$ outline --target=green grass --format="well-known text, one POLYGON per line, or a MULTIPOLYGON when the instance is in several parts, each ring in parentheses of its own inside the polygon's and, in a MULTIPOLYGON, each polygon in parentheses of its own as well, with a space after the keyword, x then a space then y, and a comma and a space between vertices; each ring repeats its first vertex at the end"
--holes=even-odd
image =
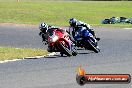
MULTIPOLYGON (((40 1, 38 2, 50 1, 80 1, 78 0, 20 0, 18 1, 25 2, 37 2, 40 1)), ((16 2, 18 0, 0 0, 0 2, 16 2)))
POLYGON ((7 60, 17 59, 21 59, 25 57, 29 57, 38 56, 49 54, 48 53, 46 50, 36 49, 29 49, 23 48, 25 49, 20 48, 6 47, 0 47, 0 61, 7 60))
MULTIPOLYGON (((18 3, 12 0, 12 3, 11 0, 7 3, 8 2, 2 2, 2 0, 0 0, 0 22, 3 23, 7 23, 30 24, 34 24, 38 25, 39 23, 44 21, 45 22, 52 25, 65 26, 69 25, 68 22, 69 18, 74 17, 87 23, 94 25, 100 25, 102 20, 106 18, 109 18, 113 16, 119 16, 117 17, 124 16, 129 18, 132 17, 132 2, 118 1, 109 2, 101 1, 100 2, 94 1, 80 2, 82 1, 77 2, 71 1, 73 2, 66 1, 68 2, 61 1, 57 2, 53 1, 49 2, 45 2, 42 0, 37 1, 33 0, 34 1, 30 2, 31 0, 22 0, 18 3)), ((116 24, 113 26, 120 26, 120 24, 116 24)), ((125 25, 128 26, 132 27, 132 25, 125 25)), ((122 24, 121 25, 122 27, 122 24)))

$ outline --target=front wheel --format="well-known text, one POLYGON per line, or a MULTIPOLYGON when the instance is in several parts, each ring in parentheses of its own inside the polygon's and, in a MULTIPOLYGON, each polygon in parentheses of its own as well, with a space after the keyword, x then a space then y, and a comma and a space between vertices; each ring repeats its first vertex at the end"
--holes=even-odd
POLYGON ((61 48, 61 52, 67 55, 68 56, 72 56, 72 53, 67 46, 66 48, 65 45, 64 45, 61 43, 59 44, 61 48))
POLYGON ((97 43, 95 42, 91 39, 88 40, 88 42, 91 49, 92 47, 92 50, 96 53, 100 52, 100 50, 97 46, 97 43))
POLYGON ((78 53, 79 52, 73 51, 72 54, 74 56, 76 56, 78 53))
POLYGON ((61 57, 63 57, 63 53, 61 52, 60 51, 61 57))

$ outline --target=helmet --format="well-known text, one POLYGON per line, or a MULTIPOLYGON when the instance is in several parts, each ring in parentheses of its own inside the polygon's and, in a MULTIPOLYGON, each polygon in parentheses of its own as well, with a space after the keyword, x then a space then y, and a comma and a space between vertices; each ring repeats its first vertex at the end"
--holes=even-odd
POLYGON ((76 26, 77 20, 75 18, 71 18, 69 21, 70 26, 74 26, 72 27, 76 26))
POLYGON ((39 27, 39 28, 42 32, 46 33, 48 29, 48 25, 45 23, 41 23, 39 27))

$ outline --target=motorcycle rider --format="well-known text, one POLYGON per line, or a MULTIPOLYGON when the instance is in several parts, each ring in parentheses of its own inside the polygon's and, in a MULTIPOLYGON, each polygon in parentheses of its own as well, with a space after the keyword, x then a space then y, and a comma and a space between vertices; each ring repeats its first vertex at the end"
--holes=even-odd
MULTIPOLYGON (((52 29, 56 29, 62 32, 64 34, 70 37, 69 38, 71 39, 71 41, 73 41, 71 38, 68 32, 66 29, 62 29, 58 27, 52 26, 51 25, 48 25, 46 23, 42 23, 40 24, 39 29, 40 29, 40 33, 39 34, 42 37, 43 40, 42 40, 43 42, 46 41, 47 44, 48 44, 48 33, 50 33, 52 29)), ((47 50, 48 52, 52 52, 52 46, 48 45, 48 49, 47 50)), ((74 44, 71 44, 73 49, 74 44)))
POLYGON ((99 42, 100 38, 97 38, 95 33, 93 29, 90 28, 92 27, 88 24, 81 21, 77 21, 75 18, 71 18, 69 21, 70 27, 69 28, 69 32, 73 37, 74 39, 75 33, 78 29, 80 27, 86 27, 87 31, 88 30, 99 42))
POLYGON ((46 41, 47 43, 48 34, 47 36, 48 32, 51 32, 47 30, 57 29, 61 31, 63 33, 68 33, 67 30, 59 28, 59 27, 52 26, 47 24, 43 22, 44 23, 41 23, 39 27, 40 31, 39 35, 42 37, 42 42, 46 41))
POLYGON ((47 33, 49 26, 45 23, 41 23, 39 27, 40 31, 39 35, 42 37, 42 42, 46 41, 47 43, 47 33))

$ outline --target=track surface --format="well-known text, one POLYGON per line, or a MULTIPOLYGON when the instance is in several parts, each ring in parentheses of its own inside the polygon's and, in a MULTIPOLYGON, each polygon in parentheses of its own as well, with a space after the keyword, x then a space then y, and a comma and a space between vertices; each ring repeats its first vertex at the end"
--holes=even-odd
MULTIPOLYGON (((79 54, 75 57, 60 57, 59 55, 38 59, 31 59, 13 62, 11 62, 0 64, 0 88, 82 88, 82 86, 79 86, 76 82, 75 78, 76 74, 76 70, 78 66, 82 65, 84 69, 86 69, 87 73, 121 73, 126 74, 124 73, 131 74, 132 76, 132 30, 128 29, 106 28, 94 28, 98 36, 101 37, 101 41, 99 43, 100 49, 101 47, 101 52, 97 54, 91 51, 79 50, 79 54)), ((21 47, 42 48, 46 49, 46 47, 42 45, 41 39, 38 35, 38 31, 37 27, 25 26, 20 27, 18 26, 4 27, 6 26, 0 26, 0 46, 8 46, 21 47)), ((83 88, 132 88, 132 83, 128 84, 88 84, 83 86, 83 88)))

